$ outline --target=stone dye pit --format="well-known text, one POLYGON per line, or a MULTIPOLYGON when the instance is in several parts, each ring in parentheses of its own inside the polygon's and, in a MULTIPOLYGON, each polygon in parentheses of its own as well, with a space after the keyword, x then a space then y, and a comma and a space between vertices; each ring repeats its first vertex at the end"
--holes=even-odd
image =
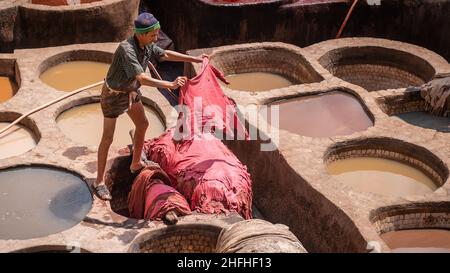
POLYGON ((391 248, 393 252, 408 253, 415 252, 434 253, 438 252, 443 253, 449 253, 450 249, 449 238, 450 234, 449 215, 449 202, 426 202, 424 203, 406 204, 383 207, 372 211, 370 216, 371 220, 380 236, 381 239, 391 248))
POLYGON ((409 86, 418 86, 430 80, 435 72, 431 65, 425 60, 419 58, 409 53, 391 49, 372 47, 362 47, 354 48, 350 47, 333 50, 327 53, 319 59, 320 63, 335 76, 349 82, 360 86, 370 91, 405 88, 409 86))
POLYGON ((45 167, 20 167, 16 168, 4 169, 0 171, 0 193, 2 197, 0 200, 0 238, 4 240, 9 239, 27 239, 45 236, 51 234, 57 233, 70 228, 78 223, 84 218, 91 208, 92 204, 92 199, 91 194, 85 182, 75 175, 61 170, 45 167))
MULTIPOLYGON (((314 69, 311 63, 303 56, 304 52, 301 49, 284 44, 278 43, 260 43, 262 44, 232 46, 228 46, 217 48, 212 52, 211 57, 211 64, 224 73, 230 81, 230 85, 222 85, 225 90, 248 91, 266 91, 285 88, 293 85, 319 82, 323 79, 314 69)), ((189 54, 196 55, 200 52, 193 51, 189 54)), ((204 50, 204 53, 211 53, 209 50, 204 50)))
POLYGON ((244 73, 229 75, 225 77, 229 83, 228 85, 222 85, 231 89, 255 92, 262 91, 267 91, 273 89, 283 88, 292 85, 292 82, 283 77, 279 75, 270 73, 262 72, 247 72, 249 73, 244 73))
MULTIPOLYGON (((109 64, 89 61, 71 61, 53 66, 40 75, 40 79, 46 84, 56 89, 56 90, 69 92, 104 80, 109 68, 109 64)), ((94 89, 100 90, 101 86, 94 89)))
MULTIPOLYGON (((31 131, 25 127, 20 125, 15 125, 5 133, 0 140, 0 159, 4 159, 10 157, 17 156, 27 152, 35 147, 37 143, 35 135, 31 131)), ((0 122, 0 130, 10 125, 10 123, 6 122, 0 122)))
POLYGON ((15 60, 13 59, 9 59, 5 58, 5 59, 0 58, 0 103, 7 101, 14 96, 17 92, 19 88, 20 84, 20 73, 15 60))
POLYGON ((431 179, 421 172, 407 165, 391 160, 377 158, 363 157, 357 157, 348 159, 335 161, 328 166, 328 171, 339 181, 356 190, 370 192, 378 194, 393 196, 424 195, 432 192, 436 190, 436 186, 431 179))
POLYGON ((431 129, 439 132, 448 133, 450 132, 450 118, 438 116, 425 112, 425 101, 421 96, 419 91, 386 91, 386 95, 382 96, 377 95, 376 100, 381 109, 394 120, 409 124, 417 128, 431 129))
POLYGON ((279 128, 300 135, 314 137, 326 137, 352 134, 352 133, 365 130, 374 124, 356 97, 348 93, 339 91, 333 91, 312 96, 308 96, 276 102, 270 104, 269 113, 271 113, 274 106, 277 106, 279 110, 279 128))
POLYGON ((429 229, 425 229, 419 230, 404 230, 389 232, 382 234, 381 237, 392 250, 393 248, 393 252, 406 253, 410 252, 439 253, 450 253, 450 230, 429 229))
POLYGON ((446 117, 435 116, 425 112, 410 112, 406 113, 401 113, 394 116, 399 119, 412 125, 424 128, 431 129, 441 132, 450 133, 450 118, 446 117))
POLYGON ((434 155, 411 144, 407 143, 403 143, 396 140, 390 140, 394 143, 385 146, 383 139, 368 139, 368 140, 340 146, 331 149, 326 155, 327 168, 329 173, 342 183, 358 191, 369 192, 389 196, 401 197, 412 195, 424 195, 429 194, 436 190, 448 176, 448 170, 436 159, 434 155), (420 157, 413 153, 414 150, 420 151, 420 157), (397 144, 397 148, 392 146, 397 144))
MULTIPOLYGON (((58 116, 56 122, 64 134, 77 143, 85 145, 99 145, 101 139, 102 131, 103 116, 100 103, 94 103, 75 107, 65 111, 58 116)), ((130 118, 125 114, 119 117, 116 122, 116 126, 113 144, 118 147, 124 147, 132 143, 128 132, 135 127, 130 118)), ((165 129, 164 124, 155 110, 150 107, 145 106, 144 108, 146 116, 150 125, 146 132, 146 138, 151 138, 159 136, 165 129)))
POLYGON ((16 93, 17 89, 14 84, 9 77, 0 77, 0 103, 8 100, 13 97, 14 94, 16 93))

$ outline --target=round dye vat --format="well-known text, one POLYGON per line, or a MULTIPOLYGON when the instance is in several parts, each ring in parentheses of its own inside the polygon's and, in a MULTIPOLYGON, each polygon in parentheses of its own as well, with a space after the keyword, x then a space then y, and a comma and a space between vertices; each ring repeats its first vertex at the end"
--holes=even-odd
MULTIPOLYGON (((34 148, 37 144, 36 140, 32 132, 24 127, 19 125, 15 125, 10 129, 6 132, 0 135, 0 159, 2 159, 22 154, 34 148)), ((0 122, 0 130, 8 126, 11 123, 5 122, 0 122)))
MULTIPOLYGON (((99 145, 101 139, 103 127, 103 116, 99 102, 90 104, 75 107, 64 112, 58 116, 57 121, 58 125, 66 136, 79 143, 87 145, 99 145)), ((123 114, 117 118, 115 131, 113 145, 119 147, 123 147, 131 144, 131 139, 129 135, 129 130, 136 128, 127 114, 123 114)), ((149 126, 146 132, 146 138, 152 138, 161 135, 165 128, 164 124, 157 113, 152 109, 148 107, 144 107, 147 118, 149 122, 149 126)))
POLYGON ((394 117, 410 124, 413 125, 424 128, 431 129, 442 132, 450 133, 450 117, 444 117, 432 115, 426 112, 410 112, 406 113, 398 114, 394 117))
POLYGON ((341 182, 359 191, 370 192, 387 196, 391 196, 398 197, 412 195, 423 195, 435 191, 437 187, 430 178, 420 171, 408 165, 392 160, 380 158, 364 157, 358 157, 334 161, 328 165, 328 172, 341 182))
POLYGON ((0 171, 0 239, 27 239, 45 236, 63 231, 72 227, 79 223, 87 214, 90 210, 92 205, 92 196, 85 182, 75 175, 64 171, 45 167, 19 167, 0 171))
MULTIPOLYGON (((70 92, 88 85, 102 81, 106 77, 110 64, 88 61, 73 61, 59 64, 50 68, 40 75, 40 79, 46 84, 58 90, 63 91, 70 92)), ((93 89, 97 90, 101 90, 101 85, 93 89)))
POLYGON ((275 124, 271 121, 273 113, 273 106, 279 106, 279 128, 300 135, 312 137, 328 137, 342 135, 348 135, 356 132, 365 130, 369 127, 373 126, 373 122, 367 114, 359 101, 353 96, 340 91, 311 96, 307 96, 293 99, 275 102, 269 106, 269 123, 275 124))
POLYGON ((388 232, 381 235, 381 237, 386 244, 391 248, 392 252, 411 253, 418 252, 422 253, 426 252, 431 253, 450 253, 450 230, 430 229, 419 229, 415 230, 404 230, 388 232))
POLYGON ((17 89, 11 80, 7 77, 0 77, 0 103, 1 103, 8 100, 12 97, 13 97, 15 92, 17 89))
POLYGON ((293 83, 287 79, 280 75, 272 73, 260 72, 253 72, 247 73, 234 74, 224 77, 231 83, 227 85, 223 84, 229 88, 234 90, 238 90, 254 92, 263 91, 287 87, 293 85, 293 83))

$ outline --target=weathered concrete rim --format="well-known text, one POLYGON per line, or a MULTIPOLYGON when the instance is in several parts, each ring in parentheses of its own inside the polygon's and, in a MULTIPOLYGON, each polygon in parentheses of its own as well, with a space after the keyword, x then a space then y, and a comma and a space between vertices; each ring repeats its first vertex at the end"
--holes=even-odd
POLYGON ((161 227, 156 229, 140 235, 133 240, 130 246, 127 251, 131 253, 139 253, 141 245, 146 242, 150 240, 156 240, 162 235, 169 234, 175 231, 186 229, 206 229, 212 232, 217 233, 217 240, 220 234, 220 233, 224 228, 224 226, 208 223, 182 223, 173 226, 169 226, 161 227))
POLYGON ((374 226, 379 235, 381 234, 392 231, 411 229, 450 229, 450 202, 446 201, 440 202, 422 202, 401 204, 382 207, 375 209, 370 212, 369 219, 374 226))
POLYGON ((328 148, 323 157, 325 164, 329 164, 335 161, 347 158, 360 157, 373 157, 384 158, 398 161, 418 169, 428 176, 433 181, 437 187, 443 186, 449 177, 449 170, 445 163, 436 155, 424 147, 411 143, 393 138, 383 137, 376 138, 356 139, 337 143, 328 148))

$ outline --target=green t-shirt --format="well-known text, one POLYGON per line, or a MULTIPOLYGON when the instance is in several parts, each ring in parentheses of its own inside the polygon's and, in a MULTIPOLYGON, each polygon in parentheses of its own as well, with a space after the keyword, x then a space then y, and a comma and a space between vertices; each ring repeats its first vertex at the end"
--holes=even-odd
POLYGON ((106 76, 106 80, 109 87, 116 90, 127 91, 135 91, 140 87, 140 83, 136 80, 136 76, 145 72, 149 61, 155 64, 162 61, 161 57, 165 55, 165 51, 153 43, 146 46, 143 50, 139 47, 137 39, 133 36, 122 42, 119 45, 113 56, 113 60, 106 76))

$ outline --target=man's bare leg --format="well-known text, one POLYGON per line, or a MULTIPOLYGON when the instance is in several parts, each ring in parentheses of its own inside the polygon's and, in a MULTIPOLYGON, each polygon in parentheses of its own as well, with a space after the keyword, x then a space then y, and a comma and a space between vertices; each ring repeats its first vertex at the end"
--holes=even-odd
POLYGON ((132 161, 130 168, 131 171, 135 171, 140 169, 145 166, 141 159, 141 155, 142 153, 145 136, 146 131, 149 125, 149 123, 145 115, 144 107, 141 101, 136 103, 132 104, 130 108, 127 113, 133 122, 136 128, 134 135, 134 149, 132 161))
MULTIPOLYGON (((97 166, 97 176, 96 181, 94 184, 94 188, 99 186, 104 185, 103 179, 107 160, 108 152, 113 140, 115 129, 116 122, 116 118, 108 118, 104 117, 102 138, 100 143, 98 151, 97 166)), ((105 199, 110 199, 109 197, 105 199)))

